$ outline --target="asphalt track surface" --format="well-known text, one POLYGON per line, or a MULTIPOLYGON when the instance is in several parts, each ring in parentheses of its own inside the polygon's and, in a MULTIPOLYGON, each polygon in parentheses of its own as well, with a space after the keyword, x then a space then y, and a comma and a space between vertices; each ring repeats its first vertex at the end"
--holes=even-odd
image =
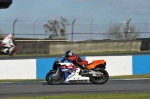
POLYGON ((106 83, 101 85, 97 85, 90 83, 64 83, 61 85, 50 85, 45 82, 35 82, 17 83, 0 83, 0 98, 20 97, 37 96, 53 95, 64 94, 82 94, 97 93, 101 94, 108 93, 122 93, 139 92, 150 92, 150 81, 149 79, 145 79, 143 80, 110 80, 106 83))

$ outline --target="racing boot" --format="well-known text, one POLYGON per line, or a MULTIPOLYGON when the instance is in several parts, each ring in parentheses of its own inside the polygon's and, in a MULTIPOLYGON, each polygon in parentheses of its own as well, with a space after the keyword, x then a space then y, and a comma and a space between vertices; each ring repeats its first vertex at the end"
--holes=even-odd
POLYGON ((88 74, 89 70, 86 66, 83 66, 79 73, 79 75, 81 75, 88 74))
POLYGON ((90 71, 86 68, 84 68, 83 71, 83 73, 88 73, 90 71))

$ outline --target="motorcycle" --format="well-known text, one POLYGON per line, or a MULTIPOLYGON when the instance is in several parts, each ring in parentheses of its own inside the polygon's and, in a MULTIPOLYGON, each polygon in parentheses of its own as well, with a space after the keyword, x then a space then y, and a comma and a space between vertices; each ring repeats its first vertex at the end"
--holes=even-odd
MULTIPOLYGON (((5 47, 3 46, 5 45, 0 43, 0 53, 1 55, 5 55, 14 56, 16 52, 17 49, 16 48, 17 43, 14 41, 15 48, 14 49, 10 54, 6 53, 5 54, 3 50, 8 47, 5 47)), ((9 49, 10 48, 8 48, 8 49, 9 49)))
POLYGON ((89 81, 93 83, 94 84, 104 84, 108 81, 109 77, 109 75, 107 71, 105 70, 106 66, 106 61, 104 60, 95 60, 91 63, 86 66, 86 67, 88 70, 87 72, 83 72, 81 68, 70 62, 63 62, 62 63, 61 58, 65 58, 62 56, 60 57, 59 57, 54 61, 52 70, 49 71, 46 75, 46 80, 48 84, 54 85, 58 85, 63 83, 64 82, 84 82, 82 81, 86 82, 90 82, 89 81))

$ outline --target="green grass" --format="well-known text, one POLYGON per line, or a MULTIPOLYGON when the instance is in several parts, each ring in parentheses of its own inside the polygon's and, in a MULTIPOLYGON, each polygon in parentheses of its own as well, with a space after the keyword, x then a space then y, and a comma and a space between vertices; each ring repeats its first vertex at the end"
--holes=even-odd
MULTIPOLYGON (((124 51, 126 52, 120 51, 115 51, 111 52, 110 50, 110 52, 108 51, 106 52, 87 52, 77 53, 75 54, 82 55, 107 55, 112 54, 116 55, 123 54, 135 54, 146 53, 150 53, 150 51, 139 51, 141 52, 133 51, 124 51)), ((61 56, 65 54, 65 51, 64 54, 50 54, 52 55, 48 54, 29 54, 26 56, 61 56)), ((17 56, 25 56, 23 54, 21 55, 21 54, 17 56)), ((16 53, 16 55, 17 55, 17 54, 16 53)))
POLYGON ((114 79, 126 79, 139 78, 150 78, 150 74, 145 74, 141 75, 132 75, 120 76, 112 76, 109 78, 114 79))
MULTIPOLYGON (((117 55, 128 54, 132 55, 133 54, 140 54, 145 53, 150 54, 150 51, 139 51, 141 52, 133 51, 124 51, 126 52, 122 51, 115 51, 111 52, 110 50, 110 52, 108 51, 106 52, 91 52, 77 53, 75 54, 82 55, 88 55, 86 56, 91 55, 98 55, 96 56, 101 55, 117 55)), ((22 56, 40 56, 38 57, 43 56, 56 57, 61 56, 65 54, 65 51, 64 54, 56 54, 58 53, 54 54, 18 54, 14 55, 17 57, 18 55, 19 57, 22 56)), ((1 55, 0 57, 9 57, 6 55, 1 55)))
MULTIPOLYGON (((25 97, 11 98, 6 98, 9 99, 150 99, 150 93, 125 93, 127 94, 123 93, 120 93, 116 94, 80 94, 76 95, 74 94, 60 95, 45 96, 30 97, 25 97)), ((3 99, 5 99, 4 97, 3 99)))
POLYGON ((15 82, 13 83, 22 82, 34 82, 47 81, 44 79, 5 79, 7 80, 3 79, 5 80, 0 80, 0 84, 2 82, 15 82))
POLYGON ((109 51, 105 52, 89 52, 79 53, 77 54, 84 55, 103 55, 116 54, 116 55, 121 54, 135 54, 146 53, 150 53, 150 51, 138 51, 140 52, 136 51, 109 51))

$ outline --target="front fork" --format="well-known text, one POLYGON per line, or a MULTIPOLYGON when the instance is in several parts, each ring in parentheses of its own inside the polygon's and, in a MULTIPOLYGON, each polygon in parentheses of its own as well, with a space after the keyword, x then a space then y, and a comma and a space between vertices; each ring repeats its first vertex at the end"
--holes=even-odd
POLYGON ((61 70, 57 69, 56 74, 55 72, 52 76, 53 79, 57 79, 59 76, 59 71, 61 70))

